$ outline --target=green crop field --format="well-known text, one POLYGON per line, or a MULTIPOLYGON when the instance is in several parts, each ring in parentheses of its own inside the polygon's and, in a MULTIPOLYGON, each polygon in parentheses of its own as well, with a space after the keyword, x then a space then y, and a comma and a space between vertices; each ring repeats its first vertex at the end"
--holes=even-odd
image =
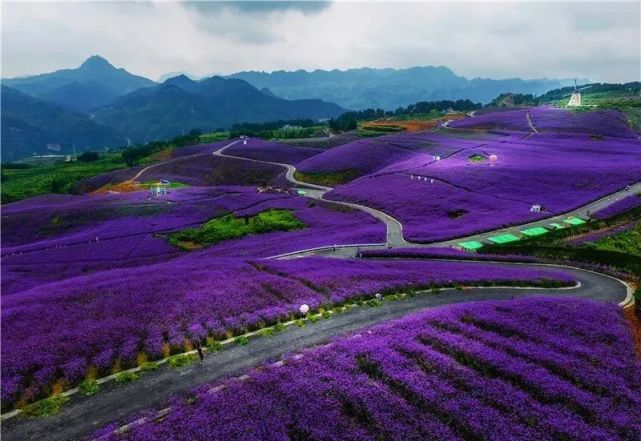
POLYGON ((261 212, 253 216, 243 217, 236 217, 228 215, 212 219, 198 228, 191 228, 169 234, 169 242, 173 245, 187 250, 200 248, 206 245, 214 244, 224 240, 241 237, 252 234, 257 234, 278 231, 290 231, 304 228, 305 224, 297 218, 288 210, 278 210, 274 209, 261 212))
POLYGON ((82 179, 126 167, 125 163, 119 160, 120 154, 109 154, 95 162, 86 162, 76 161, 40 166, 31 166, 24 168, 16 168, 9 166, 2 166, 2 203, 7 203, 46 193, 73 193, 76 185, 82 179))

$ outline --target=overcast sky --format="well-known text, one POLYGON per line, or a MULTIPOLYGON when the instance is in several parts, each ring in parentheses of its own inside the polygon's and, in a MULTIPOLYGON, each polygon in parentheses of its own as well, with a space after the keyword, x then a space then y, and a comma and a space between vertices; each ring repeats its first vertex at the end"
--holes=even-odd
POLYGON ((168 72, 186 72, 198 76, 247 70, 343 69, 354 67, 407 67, 419 65, 445 65, 465 77, 582 78, 612 82, 639 80, 641 76, 641 9, 639 1, 623 3, 577 2, 423 3, 411 2, 345 3, 279 2, 203 3, 112 3, 10 2, 2 1, 2 78, 52 71, 66 67, 75 67, 91 54, 100 54, 116 66, 155 79, 168 72))

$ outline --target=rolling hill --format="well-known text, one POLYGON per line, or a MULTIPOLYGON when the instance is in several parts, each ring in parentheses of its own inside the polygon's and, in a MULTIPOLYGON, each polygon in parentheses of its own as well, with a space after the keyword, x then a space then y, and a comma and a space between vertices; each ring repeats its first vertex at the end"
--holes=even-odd
POLYGON ((74 149, 78 152, 85 150, 99 150, 105 147, 118 147, 126 144, 127 140, 111 128, 92 121, 83 113, 66 110, 59 106, 27 95, 19 91, 3 85, 2 90, 1 110, 2 146, 2 162, 19 159, 34 154, 54 153, 59 154, 71 153, 74 149))

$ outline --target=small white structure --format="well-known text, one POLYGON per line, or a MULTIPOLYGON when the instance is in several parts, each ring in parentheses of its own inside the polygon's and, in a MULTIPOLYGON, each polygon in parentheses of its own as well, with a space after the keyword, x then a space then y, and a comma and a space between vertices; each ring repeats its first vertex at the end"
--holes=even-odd
POLYGON ((541 210, 541 205, 539 204, 533 204, 530 209, 530 212, 540 212, 541 210))
POLYGON ((247 140, 243 140, 243 145, 247 145, 247 140))
POLYGON ((166 187, 156 186, 155 187, 151 187, 150 190, 151 196, 157 196, 155 197, 162 196, 166 196, 167 194, 167 189, 166 187))
POLYGON ((577 83, 575 78, 574 83, 574 91, 571 93, 570 98, 567 105, 569 107, 577 107, 582 105, 582 98, 581 91, 591 87, 592 86, 587 86, 580 88, 578 88, 577 83))
POLYGON ((493 154, 489 156, 490 164, 490 166, 494 166, 496 163, 498 159, 497 155, 493 154))
POLYGON ((433 160, 435 161, 439 161, 441 160, 441 156, 439 155, 433 155, 433 160))
POLYGON ((430 179, 430 183, 433 184, 434 183, 434 179, 430 179))
POLYGON ((299 309, 299 311, 302 313, 300 314, 306 315, 309 311, 309 306, 306 304, 302 304, 299 309))

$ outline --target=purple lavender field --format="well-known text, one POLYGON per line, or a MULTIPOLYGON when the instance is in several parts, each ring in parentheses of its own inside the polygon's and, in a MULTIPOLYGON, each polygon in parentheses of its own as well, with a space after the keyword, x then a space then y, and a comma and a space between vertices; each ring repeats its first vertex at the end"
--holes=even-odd
POLYGON ((523 114, 526 110, 492 113, 457 121, 453 128, 443 132, 406 135, 404 140, 393 137, 378 138, 370 156, 364 154, 366 148, 352 144, 336 148, 301 163, 301 167, 316 165, 313 171, 337 171, 335 164, 349 163, 361 171, 357 179, 337 187, 327 195, 328 199, 358 203, 377 208, 398 219, 404 226, 405 238, 410 241, 429 242, 451 239, 516 224, 521 224, 572 210, 623 189, 630 184, 641 181, 641 142, 626 131, 622 137, 613 137, 612 133, 621 133, 613 121, 621 122, 614 113, 590 112, 578 114, 586 127, 604 127, 608 134, 595 138, 578 130, 575 114, 547 107, 528 109, 533 118, 545 121, 546 133, 520 133, 513 125, 505 124, 499 132, 472 134, 456 129, 459 125, 480 119, 501 124, 523 114), (541 212, 530 212, 532 205, 541 205, 541 212), (329 158, 326 166, 320 162, 324 157, 329 158), (400 153, 397 144, 407 147, 400 153))
POLYGON ((189 399, 175 398, 168 413, 160 421, 149 420, 116 436, 117 423, 104 428, 98 433, 114 440, 247 440, 315 439, 464 440, 557 440, 561 439, 632 440, 641 438, 641 387, 638 376, 641 365, 622 315, 616 307, 583 300, 531 298, 507 302, 481 302, 440 308, 412 315, 333 342, 328 346, 307 351, 301 359, 287 359, 284 365, 272 365, 250 372, 247 380, 234 379, 194 390, 189 399))

